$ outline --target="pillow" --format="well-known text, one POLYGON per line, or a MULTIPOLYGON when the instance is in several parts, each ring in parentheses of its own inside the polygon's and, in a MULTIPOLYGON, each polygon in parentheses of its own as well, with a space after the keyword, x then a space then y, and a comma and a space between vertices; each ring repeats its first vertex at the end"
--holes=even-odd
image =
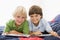
POLYGON ((6 26, 0 26, 0 35, 1 35, 5 27, 6 26))
POLYGON ((60 22, 60 14, 58 15, 53 19, 57 22, 60 22))

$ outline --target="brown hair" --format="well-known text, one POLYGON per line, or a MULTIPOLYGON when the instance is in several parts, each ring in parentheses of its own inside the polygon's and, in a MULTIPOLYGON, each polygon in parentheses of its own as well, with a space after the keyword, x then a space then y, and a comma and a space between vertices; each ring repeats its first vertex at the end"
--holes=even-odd
POLYGON ((33 5, 29 10, 29 16, 33 14, 39 14, 41 17, 42 19, 43 13, 42 15, 42 10, 39 6, 33 5))

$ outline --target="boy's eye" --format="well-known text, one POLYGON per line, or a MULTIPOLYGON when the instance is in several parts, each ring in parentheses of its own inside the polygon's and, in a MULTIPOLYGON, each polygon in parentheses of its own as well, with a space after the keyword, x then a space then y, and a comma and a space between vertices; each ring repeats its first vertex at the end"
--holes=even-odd
POLYGON ((38 15, 35 15, 35 17, 38 17, 38 15))
POLYGON ((29 16, 32 17, 34 16, 29 16))
POLYGON ((17 16, 17 18, 20 18, 20 16, 17 16))
POLYGON ((24 19, 26 17, 21 17, 24 19))

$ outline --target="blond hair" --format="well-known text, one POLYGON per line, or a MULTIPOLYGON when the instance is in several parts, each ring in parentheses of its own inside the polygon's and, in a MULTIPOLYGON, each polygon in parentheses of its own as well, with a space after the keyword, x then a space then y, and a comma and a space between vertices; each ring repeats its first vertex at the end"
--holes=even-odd
POLYGON ((13 15, 15 17, 18 13, 20 16, 20 14, 25 16, 26 18, 27 16, 26 9, 22 6, 18 6, 15 11, 13 15))

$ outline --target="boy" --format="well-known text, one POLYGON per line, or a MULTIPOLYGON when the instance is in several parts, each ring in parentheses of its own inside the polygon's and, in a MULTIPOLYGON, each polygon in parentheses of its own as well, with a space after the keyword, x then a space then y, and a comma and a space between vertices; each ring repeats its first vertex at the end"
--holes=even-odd
POLYGON ((44 33, 44 31, 46 31, 52 35, 56 37, 60 38, 56 32, 54 32, 50 26, 43 18, 42 9, 38 6, 34 5, 30 8, 29 13, 30 18, 29 22, 30 34, 33 35, 34 34, 35 35, 39 35, 44 33))
POLYGON ((11 21, 7 22, 6 27, 4 33, 7 34, 29 34, 29 29, 27 19, 26 21, 27 16, 25 8, 21 6, 18 6, 13 15, 14 19, 15 20, 9 20, 11 21))

